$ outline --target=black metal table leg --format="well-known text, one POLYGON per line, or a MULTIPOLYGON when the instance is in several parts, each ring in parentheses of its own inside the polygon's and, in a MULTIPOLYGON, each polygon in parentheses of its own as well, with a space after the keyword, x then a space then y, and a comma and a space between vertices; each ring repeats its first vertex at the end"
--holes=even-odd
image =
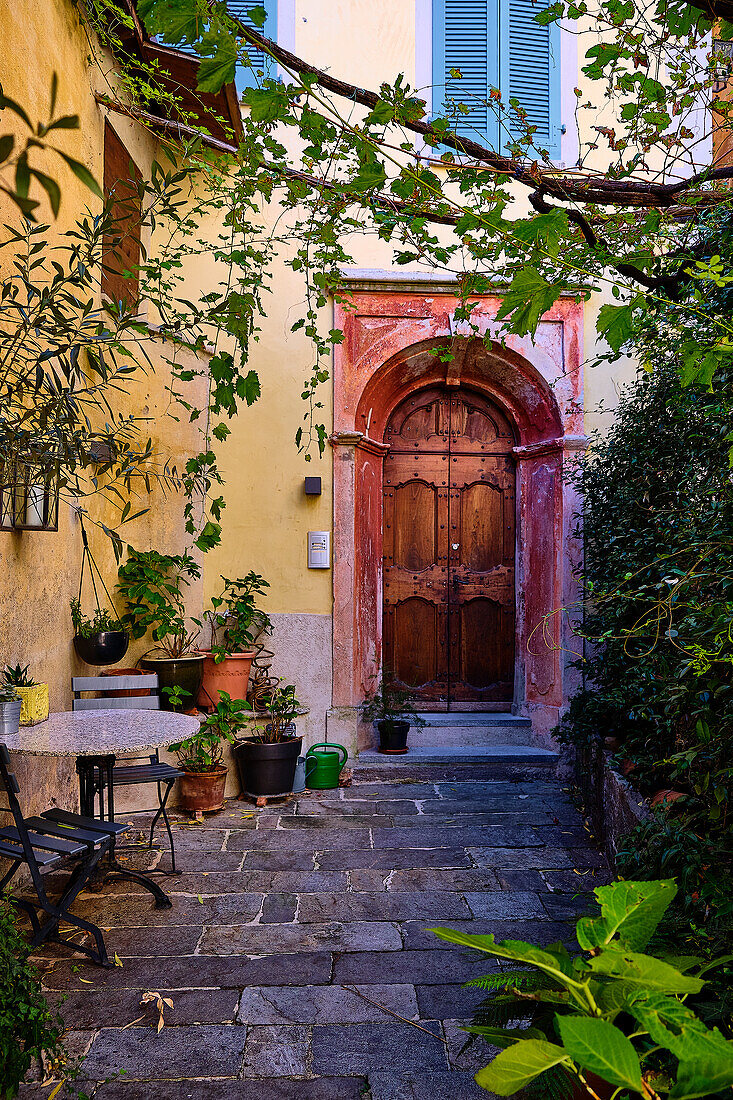
MULTIPOLYGON (((100 809, 99 820, 105 820, 103 794, 105 783, 101 782, 101 771, 103 767, 106 773, 107 801, 107 820, 114 821, 114 795, 113 770, 116 756, 111 753, 103 756, 89 757, 78 757, 77 762, 77 770, 79 775, 81 812, 86 816, 95 817, 94 808, 94 775, 98 768, 100 773, 100 809)), ((99 870, 99 876, 102 880, 111 874, 136 882, 151 893, 155 899, 155 908, 172 908, 172 902, 159 885, 142 872, 130 870, 121 865, 117 859, 113 847, 110 851, 110 857, 99 870)))

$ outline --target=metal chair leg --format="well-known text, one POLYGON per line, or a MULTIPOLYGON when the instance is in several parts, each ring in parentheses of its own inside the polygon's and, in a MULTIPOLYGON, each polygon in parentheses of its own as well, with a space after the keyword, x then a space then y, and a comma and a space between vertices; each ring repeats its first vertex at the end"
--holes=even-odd
POLYGON ((169 840, 171 855, 171 863, 172 873, 176 875, 175 852, 173 836, 166 808, 167 801, 174 785, 175 780, 169 780, 166 784, 166 788, 165 795, 162 795, 160 782, 157 784, 159 801, 159 808, 152 821, 150 831, 148 848, 152 848, 154 831, 157 822, 162 817, 165 825, 169 840))

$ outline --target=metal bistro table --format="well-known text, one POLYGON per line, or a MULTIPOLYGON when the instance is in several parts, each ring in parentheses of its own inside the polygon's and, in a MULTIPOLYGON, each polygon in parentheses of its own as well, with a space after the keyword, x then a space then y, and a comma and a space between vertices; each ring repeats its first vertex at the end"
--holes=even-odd
MULTIPOLYGON (((9 751, 34 756, 75 757, 80 789, 80 813, 94 818, 95 770, 104 768, 107 779, 107 818, 114 819, 113 769, 117 756, 153 751, 190 736, 199 729, 199 718, 158 710, 96 709, 91 711, 53 712, 46 721, 31 727, 23 727, 19 734, 3 738, 9 751)), ((168 908, 173 904, 157 883, 143 873, 124 868, 114 857, 104 868, 104 874, 111 872, 138 883, 154 895, 157 908, 168 908)))

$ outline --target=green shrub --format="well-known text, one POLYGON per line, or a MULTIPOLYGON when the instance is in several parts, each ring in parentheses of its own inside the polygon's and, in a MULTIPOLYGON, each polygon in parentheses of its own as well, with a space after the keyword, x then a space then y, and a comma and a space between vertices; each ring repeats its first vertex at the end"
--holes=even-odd
POLYGON ((0 897, 0 1100, 12 1100, 32 1065, 33 1060, 43 1056, 55 1063, 65 1058, 62 1041, 63 1024, 59 1016, 53 1013, 42 994, 40 980, 28 960, 28 949, 16 926, 15 908, 9 900, 0 897))

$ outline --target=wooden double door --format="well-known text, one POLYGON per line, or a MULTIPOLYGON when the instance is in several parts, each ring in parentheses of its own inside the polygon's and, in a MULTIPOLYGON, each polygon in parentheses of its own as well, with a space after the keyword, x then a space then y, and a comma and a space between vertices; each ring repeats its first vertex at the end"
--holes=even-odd
POLYGON ((384 668, 431 709, 471 709, 481 704, 510 704, 513 694, 515 647, 515 466, 512 452, 514 437, 510 424, 500 410, 484 397, 465 390, 433 387, 408 398, 392 413, 384 439, 391 447, 385 458, 383 498, 384 576, 383 634, 384 668))

